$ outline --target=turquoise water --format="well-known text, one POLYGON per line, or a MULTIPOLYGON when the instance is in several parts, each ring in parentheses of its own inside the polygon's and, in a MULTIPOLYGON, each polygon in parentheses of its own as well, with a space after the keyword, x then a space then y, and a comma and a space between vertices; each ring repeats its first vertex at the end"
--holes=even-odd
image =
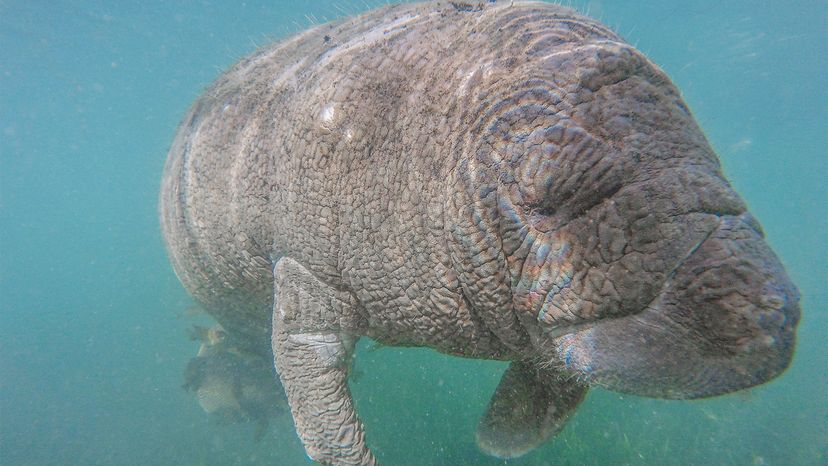
MULTIPOLYGON (((262 441, 254 441, 254 425, 216 425, 182 388, 184 367, 198 348, 186 335, 194 320, 183 313, 192 304, 168 265, 156 218, 157 190, 166 153, 177 124, 190 103, 219 72, 255 48, 320 21, 377 5, 377 1, 297 2, 149 1, 137 2, 0 0, 0 464, 308 464, 288 418, 274 420, 262 441)), ((828 464, 828 351, 824 345, 828 318, 828 91, 828 3, 821 1, 611 1, 572 2, 612 26, 671 74, 719 153, 728 176, 747 201, 804 297, 798 348, 792 367, 779 379, 749 392, 695 402, 660 401, 593 390, 562 434, 546 446, 510 464, 716 464, 755 465, 828 464)), ((385 348, 370 352, 366 341, 358 350, 356 367, 363 374, 351 384, 375 453, 387 465, 499 464, 475 450, 473 431, 504 366, 500 363, 455 359, 428 350, 385 348)))

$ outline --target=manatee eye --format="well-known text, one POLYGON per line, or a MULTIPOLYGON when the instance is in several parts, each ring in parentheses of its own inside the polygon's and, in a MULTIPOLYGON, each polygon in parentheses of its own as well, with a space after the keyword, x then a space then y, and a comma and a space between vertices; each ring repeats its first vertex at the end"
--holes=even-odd
POLYGON ((575 210, 572 204, 577 202, 583 188, 589 191, 589 186, 580 185, 590 177, 588 171, 593 168, 594 154, 599 143, 584 130, 569 120, 562 119, 549 126, 535 128, 523 140, 520 149, 522 153, 516 172, 516 176, 524 206, 530 215, 553 216, 565 210, 575 210))
MULTIPOLYGON (((556 156, 556 170, 554 174, 555 181, 548 188, 540 205, 544 207, 546 212, 553 212, 562 220, 577 218, 614 195, 623 186, 625 165, 623 160, 615 150, 599 138, 579 126, 563 126, 553 133, 560 134, 558 144, 560 148, 556 156)), ((541 177, 546 174, 538 173, 541 177)))
POLYGON ((489 121, 480 144, 482 163, 498 171, 501 187, 506 189, 512 209, 539 222, 538 227, 551 227, 585 211, 605 198, 605 188, 602 184, 603 176, 612 170, 612 162, 601 161, 610 149, 598 138, 582 127, 580 122, 569 116, 564 100, 553 83, 535 79, 526 82, 527 88, 516 91, 481 113, 481 119, 489 121))
POLYGON ((556 204, 550 195, 558 178, 559 170, 557 157, 560 152, 560 147, 554 142, 542 139, 543 135, 537 135, 538 132, 547 132, 543 130, 537 130, 533 133, 536 143, 526 145, 523 149, 523 157, 519 166, 517 176, 517 182, 523 198, 525 208, 533 215, 552 216, 556 211, 556 204))
POLYGON ((550 205, 546 204, 548 205, 542 205, 538 206, 535 210, 536 215, 549 216, 555 215, 557 211, 554 207, 555 206, 550 205))

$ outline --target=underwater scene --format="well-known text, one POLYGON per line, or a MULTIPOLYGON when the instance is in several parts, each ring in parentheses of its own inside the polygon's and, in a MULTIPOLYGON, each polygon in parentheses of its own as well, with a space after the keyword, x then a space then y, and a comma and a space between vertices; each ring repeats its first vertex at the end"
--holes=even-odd
MULTIPOLYGON (((273 366, 269 333, 254 341, 245 338, 247 321, 227 317, 227 307, 207 309, 188 293, 187 260, 168 250, 164 234, 174 230, 162 194, 168 153, 185 146, 175 135, 192 127, 191 106, 222 73, 261 48, 322 24, 395 3, 377 0, 252 1, 46 1, 0 0, 0 465, 313 465, 297 432, 285 392, 273 366)), ((754 382, 682 396, 665 387, 641 389, 615 382, 627 376, 622 370, 585 391, 593 369, 572 346, 559 350, 563 366, 583 370, 562 390, 512 396, 529 404, 545 395, 558 410, 576 406, 558 434, 545 430, 536 448, 495 456, 484 453, 510 446, 500 422, 504 417, 520 432, 519 411, 531 422, 558 422, 507 404, 489 406, 510 358, 456 357, 448 341, 441 349, 395 346, 396 336, 377 333, 356 342, 352 355, 340 360, 369 448, 381 465, 828 465, 828 290, 828 91, 828 3, 821 1, 650 1, 570 0, 562 4, 599 21, 645 55, 672 80, 718 156, 727 179, 761 225, 741 219, 754 235, 760 230, 798 289, 800 315, 792 361, 783 373, 755 377, 726 370, 715 377, 754 382), (483 416, 494 428, 481 437, 478 426, 483 416)), ((446 10, 473 16, 496 2, 442 2, 446 10)), ((286 336, 288 343, 328 344, 313 334, 286 336)), ((406 22, 395 18, 387 30, 372 28, 366 37, 374 41, 406 22)), ((569 334, 550 333, 549 342, 572 342, 588 322, 569 334)), ((707 242, 707 235, 670 272, 670 277, 707 242)), ((671 356, 689 371, 695 362, 690 354, 671 356)), ((322 122, 336 121, 335 107, 322 108, 322 122)), ((316 47, 335 46, 337 38, 324 35, 316 47)), ((521 2, 499 1, 497 8, 519 8, 521 2)), ((268 259, 244 256, 269 271, 268 259)), ((795 291, 788 291, 784 306, 795 307, 795 291)), ((292 81, 290 68, 272 82, 292 81)), ((770 300, 744 292, 739 300, 770 300)), ((462 86, 482 79, 471 73, 462 86)), ((654 359, 665 355, 639 348, 654 359)), ((269 332, 269 315, 259 329, 269 332)), ((192 276, 213 273, 210 266, 192 276)))

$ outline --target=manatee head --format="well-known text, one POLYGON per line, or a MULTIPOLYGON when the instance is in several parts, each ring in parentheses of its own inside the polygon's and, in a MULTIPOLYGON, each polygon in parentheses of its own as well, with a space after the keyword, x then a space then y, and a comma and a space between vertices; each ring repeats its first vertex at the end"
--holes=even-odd
POLYGON ((763 383, 782 372, 791 360, 799 311, 797 290, 764 240, 762 230, 723 175, 716 156, 674 86, 660 70, 629 45, 609 40, 560 46, 556 52, 510 69, 510 84, 492 92, 475 115, 474 133, 460 165, 467 191, 464 238, 474 259, 490 268, 499 263, 509 287, 511 305, 542 361, 562 367, 589 383, 624 392, 668 398, 690 398, 716 395, 763 383))

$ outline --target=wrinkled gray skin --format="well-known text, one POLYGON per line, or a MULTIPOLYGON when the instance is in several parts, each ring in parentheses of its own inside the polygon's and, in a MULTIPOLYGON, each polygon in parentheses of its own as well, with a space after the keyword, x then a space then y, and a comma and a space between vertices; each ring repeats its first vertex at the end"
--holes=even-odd
POLYGON ((634 394, 668 398, 695 398, 722 394, 766 382, 784 371, 792 357, 799 296, 745 205, 725 179, 716 156, 668 76, 609 29, 566 8, 550 4, 505 2, 468 5, 441 3, 389 7, 314 29, 255 53, 221 76, 193 106, 180 128, 169 155, 161 195, 162 226, 176 272, 191 294, 231 333, 261 354, 272 352, 300 436, 310 457, 327 464, 373 463, 347 387, 347 361, 356 339, 365 335, 386 344, 430 347, 453 355, 513 361, 478 427, 477 443, 490 454, 507 458, 524 454, 559 431, 590 385, 634 394))

